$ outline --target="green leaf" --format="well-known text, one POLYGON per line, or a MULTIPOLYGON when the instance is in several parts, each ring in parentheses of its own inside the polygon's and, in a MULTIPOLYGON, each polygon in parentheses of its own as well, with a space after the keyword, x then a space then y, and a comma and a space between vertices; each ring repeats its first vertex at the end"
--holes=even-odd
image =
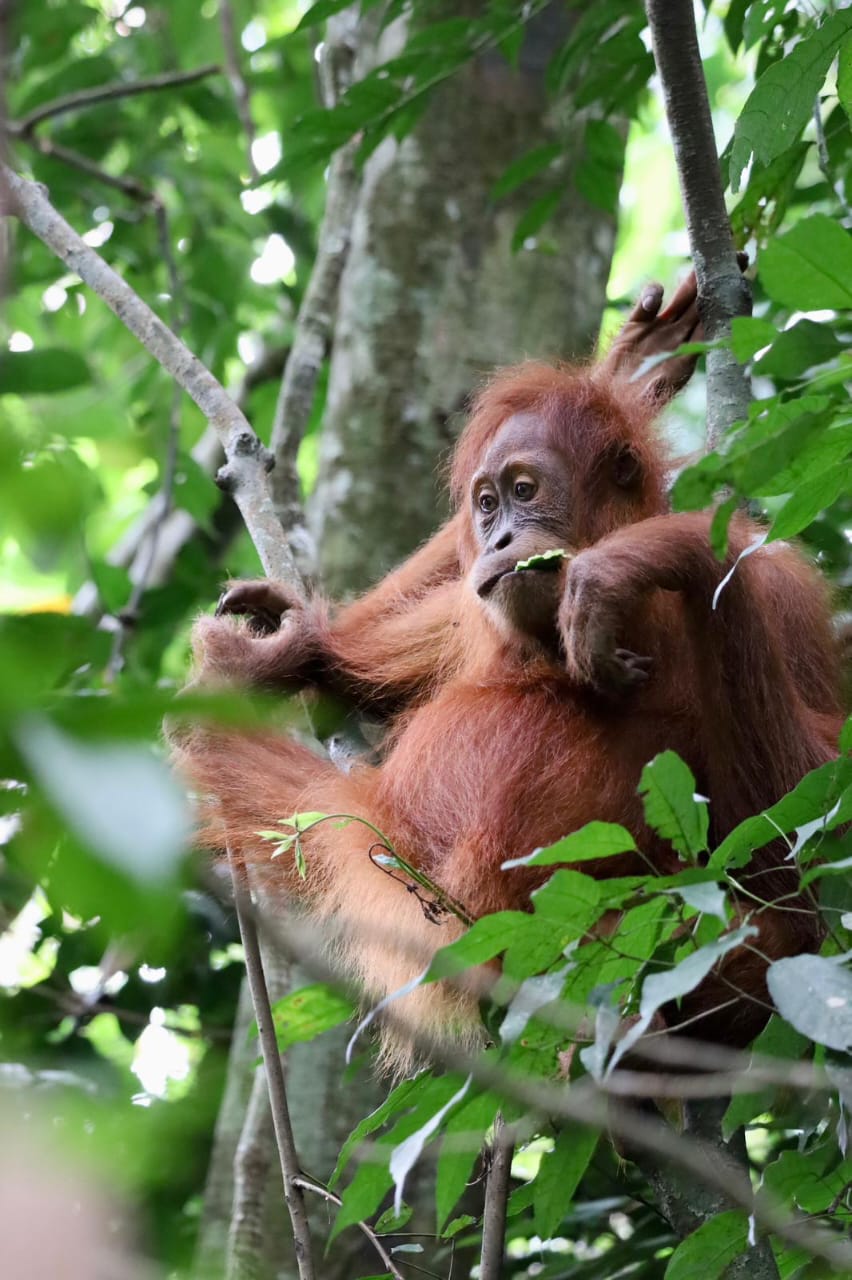
POLYGON ((703 1280, 719 1280, 724 1274, 729 1264, 749 1249, 749 1226, 747 1214, 740 1210, 729 1210, 716 1214, 688 1236, 679 1244, 669 1260, 665 1273, 665 1280, 693 1280, 699 1274, 703 1280))
POLYGON ((476 1219, 469 1214, 465 1214, 453 1219, 444 1229, 440 1234, 443 1240, 448 1240, 453 1238, 461 1232, 474 1224, 476 1219))
POLYGON ((356 1146, 365 1138, 384 1125, 388 1119, 409 1106, 423 1091, 424 1086, 433 1079, 428 1073, 414 1079, 404 1081, 392 1091, 382 1104, 360 1122, 346 1140, 341 1150, 329 1183, 329 1187, 334 1187, 356 1146))
POLYGON ((557 1133, 553 1151, 543 1157, 534 1181, 533 1204, 533 1230, 543 1239, 551 1238, 556 1232, 570 1206, 571 1201, 595 1151, 600 1134, 592 1129, 571 1125, 557 1133))
POLYGON ((727 896, 724 889, 714 882, 680 886, 675 891, 688 906, 701 913, 715 916, 720 919, 723 925, 727 925, 727 912, 726 908, 727 896))
POLYGON ((573 966, 569 964, 546 974, 533 976, 525 979, 515 993, 507 1009, 499 1031, 501 1044, 510 1044, 519 1039, 531 1018, 544 1008, 559 998, 566 975, 573 966))
POLYGON ((394 1209, 396 1213, 400 1212, 405 1183, 410 1172, 430 1138, 436 1133, 445 1117, 463 1098, 472 1082, 469 1076, 453 1096, 418 1129, 403 1140, 393 1151, 390 1158, 389 1167, 395 1188, 394 1209))
POLYGON ((564 152, 560 143, 550 143, 527 151, 518 159, 514 161, 506 168, 492 188, 490 194, 492 199, 497 200, 509 194, 553 163, 564 152))
POLYGON ((743 23, 746 10, 750 0, 731 0, 723 24, 725 35, 732 53, 736 54, 743 39, 743 23))
POLYGON ((767 970, 767 986, 780 1015, 797 1030, 817 1043, 844 1052, 852 1050, 852 973, 838 957, 824 957, 812 955, 800 955, 775 961, 767 970))
MULTIPOLYGON (((809 1044, 808 1040, 777 1015, 773 1014, 766 1026, 754 1042, 752 1048, 754 1055, 793 1061, 801 1059, 809 1044)), ((723 1119, 723 1136, 727 1142, 734 1132, 743 1125, 772 1108, 777 1090, 774 1085, 758 1092, 737 1094, 733 1097, 723 1119)))
POLYGON ((324 983, 319 983, 300 988, 275 1003, 272 1010, 278 1048, 283 1052, 292 1045, 312 1040, 324 1032, 350 1019, 356 1010, 352 1002, 324 983))
POLYGON ((487 1132, 492 1125, 500 1108, 500 1100, 492 1093, 482 1093, 466 1100, 453 1112, 444 1127, 444 1135, 437 1164, 435 1196, 439 1234, 446 1238, 448 1228, 443 1227, 467 1187, 475 1163, 484 1144, 487 1132))
POLYGON ((852 781, 852 759, 844 757, 838 760, 828 762, 805 776, 792 791, 762 813, 746 819, 730 832, 713 853, 708 865, 712 870, 742 867, 749 861, 753 852, 777 838, 780 833, 786 834, 805 824, 822 819, 831 811, 852 781))
POLYGON ((320 24, 348 7, 350 0, 318 0, 301 17, 296 30, 302 30, 320 24))
POLYGON ((852 14, 842 11, 826 19, 822 26, 803 39, 783 58, 769 66, 759 78, 736 123, 730 162, 729 177, 732 191, 737 193, 742 173, 753 154, 759 163, 768 163, 794 144, 812 115, 814 101, 822 86, 829 68, 845 36, 852 28, 852 14))
POLYGON ((524 924, 514 929, 512 935, 504 940, 508 945, 504 961, 504 972, 510 977, 521 980, 543 971, 565 954, 566 950, 580 939, 596 921, 603 910, 600 886, 593 878, 572 870, 564 869, 556 872, 546 884, 531 895, 534 910, 532 917, 523 912, 524 924))
MULTIPOLYGON (((852 235, 839 223, 823 213, 815 213, 797 223, 788 233, 767 245, 760 256, 759 267, 760 279, 770 297, 783 306, 802 310, 825 309, 843 309, 852 307, 852 235)), ((852 20, 852 10, 848 16, 852 20)))
POLYGON ((377 1234, 389 1234, 398 1233, 409 1222, 413 1215, 413 1210, 410 1206, 403 1204, 401 1211, 398 1215, 390 1208, 380 1215, 374 1225, 374 1229, 377 1234))
POLYGON ((744 364, 763 348, 768 346, 778 337, 778 330, 771 321, 759 318, 738 316, 732 320, 731 348, 735 357, 739 363, 744 364))
POLYGON ((546 569, 557 570, 561 561, 571 559, 570 555, 560 548, 554 548, 518 561, 515 566, 515 571, 546 569))
POLYGON ((0 351, 0 396, 7 394, 24 395, 54 393, 68 390, 92 382, 92 374, 84 357, 76 351, 60 348, 43 348, 29 351, 0 351))
POLYGON ((796 379, 814 367, 832 360, 843 350, 843 346, 829 325, 802 318, 798 323, 774 337, 770 350, 760 357, 754 367, 755 373, 789 381, 796 379))
POLYGON ((517 252, 524 247, 526 241, 534 237, 546 222, 554 215, 562 200, 564 193, 563 187, 558 187, 538 198, 519 220, 512 238, 511 247, 513 252, 517 252))
POLYGON ((826 1143, 809 1152, 786 1150, 764 1172, 763 1185, 780 1203, 795 1204, 799 1211, 806 1214, 818 1214, 827 1209, 852 1179, 852 1160, 846 1159, 836 1164, 832 1144, 826 1143))
POLYGON ((44 719, 32 717, 22 724, 17 735, 20 748, 45 793, 84 843, 103 860, 146 886, 164 882, 173 877, 187 846, 191 827, 184 794, 163 762, 144 746, 119 742, 93 744, 72 738, 44 719))
POLYGON ((767 541, 791 538, 812 523, 821 512, 829 507, 852 487, 852 463, 848 462, 833 466, 802 482, 777 514, 769 531, 767 541))
POLYGON ((669 840, 681 856, 693 862, 706 849, 709 819, 706 799, 697 797, 695 779, 690 769, 674 751, 665 751, 643 768, 638 790, 643 797, 646 822, 663 838, 669 840))
POLYGON ((574 186, 594 207, 611 214, 617 207, 624 167, 625 135, 606 120, 593 120, 588 123, 585 130, 584 151, 574 173, 574 186))
POLYGON ((454 976, 469 968, 485 962, 502 953, 511 942, 514 931, 530 927, 533 918, 526 912, 500 912, 482 917, 456 941, 440 949, 435 955, 424 978, 425 983, 454 976))
POLYGON ((525 857, 511 860, 502 864, 502 869, 506 870, 520 866, 545 866, 563 863, 575 863, 606 858, 637 849, 631 834, 623 827, 617 824, 598 821, 593 821, 579 830, 570 834, 548 847, 537 849, 525 857))
POLYGON ((736 244, 746 243, 752 237, 762 245, 780 226, 795 195, 797 181, 810 150, 809 144, 803 142, 790 148, 766 166, 753 165, 747 188, 731 215, 731 224, 736 244))

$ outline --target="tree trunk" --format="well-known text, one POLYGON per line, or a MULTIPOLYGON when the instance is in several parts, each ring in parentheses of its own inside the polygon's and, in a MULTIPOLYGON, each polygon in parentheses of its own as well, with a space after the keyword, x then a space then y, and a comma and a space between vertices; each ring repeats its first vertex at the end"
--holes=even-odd
POLYGON ((481 56, 436 90, 419 125, 402 142, 387 138, 366 163, 341 290, 320 456, 320 475, 310 512, 326 586, 334 594, 351 593, 377 578, 433 531, 446 509, 438 467, 457 433, 457 416, 472 388, 490 368, 529 356, 558 357, 587 353, 600 320, 613 245, 614 222, 571 190, 571 161, 584 121, 545 93, 545 72, 549 58, 565 36, 569 19, 562 6, 552 5, 529 24, 516 70, 496 50, 481 56), (556 140, 565 144, 564 199, 533 245, 511 250, 518 220, 553 178, 531 182, 496 202, 489 194, 506 167, 529 150, 556 140))

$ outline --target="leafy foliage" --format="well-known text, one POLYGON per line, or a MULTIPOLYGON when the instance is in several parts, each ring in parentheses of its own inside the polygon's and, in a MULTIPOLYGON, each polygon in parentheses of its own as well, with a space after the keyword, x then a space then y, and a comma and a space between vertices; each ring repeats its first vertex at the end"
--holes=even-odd
MULTIPOLYGON (((256 573, 257 554, 234 530, 200 446, 206 426, 121 326, 36 240, 17 231, 0 373, 0 505, 3 511, 0 718, 0 840, 0 1081, 46 1103, 76 1153, 137 1202, 162 1274, 187 1276, 240 976, 233 924, 184 854, 187 814, 163 762, 158 727, 185 669, 188 617, 215 596, 222 573, 256 573), (166 571, 143 581, 122 544, 159 503, 182 514, 192 532, 166 571), (157 1077, 148 1047, 157 1036, 173 1066, 157 1077)), ((830 932, 822 954, 776 961, 768 978, 777 1012, 753 1048, 776 1075, 730 1102, 726 1130, 747 1124, 761 1182, 785 1204, 849 1232, 850 992, 852 729, 845 732, 840 761, 809 774, 789 795, 715 844, 710 812, 685 764, 670 752, 647 765, 641 782, 646 818, 682 859, 677 875, 592 878, 582 868, 636 849, 626 829, 597 822, 505 867, 554 867, 530 910, 482 918, 434 959, 430 983, 498 960, 503 974, 483 1012, 492 1042, 472 1074, 426 1072, 397 1086, 345 1143, 333 1180, 343 1197, 336 1232, 378 1213, 377 1230, 400 1239, 410 1214, 400 1198, 413 1169, 433 1168, 438 1257, 480 1237, 469 1184, 481 1177, 480 1151, 497 1122, 520 1126, 510 1205, 511 1274, 577 1277, 717 1275, 748 1247, 748 1223, 737 1210, 721 1214, 678 1245, 650 1205, 637 1169, 621 1167, 596 1127, 522 1108, 506 1080, 574 1088, 608 1080, 660 1008, 689 994, 719 958, 751 938, 749 920, 764 904, 738 899, 738 873, 755 850, 783 837, 804 888, 820 900, 830 932), (828 1082, 816 1103, 779 1081, 804 1055, 828 1082)), ((233 3, 261 174, 252 180, 248 141, 222 63, 218 15, 186 0, 144 7, 47 0, 15 7, 7 85, 11 160, 48 186, 53 201, 221 379, 235 387, 249 360, 287 349, 313 261, 326 164, 337 146, 358 135, 361 162, 386 139, 404 143, 452 77, 500 57, 520 63, 543 6, 494 0, 456 14, 432 2, 360 7, 374 35, 407 12, 399 50, 363 73, 332 111, 317 107, 313 59, 324 21, 349 6, 323 0, 302 14, 294 4, 233 3), (119 90, 162 74, 172 82, 146 93, 119 90), (108 98, 66 100, 107 85, 117 88, 108 98)), ((758 396, 747 419, 709 456, 682 471, 672 496, 680 509, 721 502, 715 530, 719 551, 738 501, 756 501, 767 511, 769 541, 800 535, 834 579, 840 607, 849 608, 852 432, 848 395, 852 264, 847 214, 852 162, 852 22, 848 8, 735 0, 709 9, 709 38, 723 29, 731 54, 716 48, 707 68, 724 92, 745 73, 732 58, 747 50, 758 72, 724 157, 736 237, 757 252, 754 316, 734 323, 732 351, 753 373, 758 396)), ((602 0, 593 6, 569 5, 563 34, 549 50, 548 85, 565 137, 518 155, 490 192, 493 207, 520 190, 529 200, 512 234, 520 250, 563 202, 569 160, 580 196, 602 212, 619 206, 626 138, 649 137, 651 60, 640 6, 630 0, 602 0)), ((348 1018, 349 1000, 315 983, 275 1006, 280 1047, 306 1042, 348 1018)), ((262 435, 269 432, 282 357, 246 391, 246 409, 262 435)), ((227 723, 244 723, 257 709, 220 696, 198 702, 227 723)), ((778 1245, 782 1275, 810 1275, 808 1256, 778 1245)), ((272 837, 297 849, 307 815, 272 837)), ((135 542, 141 558, 157 556, 157 538, 135 542)))

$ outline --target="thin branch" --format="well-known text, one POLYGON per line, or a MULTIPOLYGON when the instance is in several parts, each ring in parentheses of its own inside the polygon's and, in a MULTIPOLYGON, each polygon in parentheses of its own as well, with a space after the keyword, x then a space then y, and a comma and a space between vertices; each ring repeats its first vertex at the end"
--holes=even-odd
POLYGON ((227 461, 218 478, 220 485, 232 494, 268 575, 299 583, 299 573, 283 537, 273 509, 264 474, 272 460, 245 417, 212 374, 153 311, 94 250, 90 248, 51 205, 42 186, 24 179, 5 166, 0 170, 9 206, 5 211, 15 215, 105 302, 122 322, 192 398, 222 442, 227 461))
POLYGON ((286 1094, 282 1062, 279 1052, 264 973, 254 914, 245 893, 240 886, 239 873, 229 852, 235 895, 234 902, 245 955, 246 971, 254 1007, 263 1059, 286 1201, 292 1225, 295 1256, 300 1280, 315 1280, 309 1225, 301 1186, 297 1181, 301 1172, 294 1140, 286 1094))
POLYGON ((153 201, 153 195, 150 190, 133 178, 112 174, 83 154, 73 149, 58 143, 49 137, 34 134, 22 140, 37 148, 39 153, 86 174, 102 184, 120 191, 135 201, 146 203, 153 201))
POLYGON ((479 1276, 481 1280, 501 1280, 503 1273, 507 1208, 510 1184, 510 1174, 514 1147, 509 1137, 502 1116, 498 1116, 495 1124, 493 1140, 489 1156, 483 1219, 482 1249, 479 1276))
POLYGON ((181 87, 221 73, 221 67, 217 64, 209 64, 188 71, 164 73, 131 81, 109 83, 63 95, 37 107, 18 120, 12 120, 7 123, 7 130, 14 135, 26 136, 44 121, 71 112, 86 109, 108 101, 181 87))
POLYGON ((256 135, 251 113, 250 98, 248 87, 241 66, 235 30, 234 16, 230 0, 219 0, 220 27, 227 75, 234 95, 237 113, 246 138, 249 173, 252 184, 256 183, 260 176, 253 157, 253 146, 256 135))
MULTIPOLYGON (((699 302, 706 340, 713 343, 730 335, 732 317, 751 314, 750 289, 739 268, 728 214, 725 205, 708 98, 696 28, 693 0, 646 0, 646 8, 677 166, 693 262, 699 286, 699 302)), ((752 395, 748 378, 726 344, 707 354, 707 444, 714 449, 733 422, 746 418, 752 395)))
MULTIPOLYGON (((396 1280, 406 1280, 384 1248, 376 1232, 365 1221, 358 1221, 356 1224, 373 1245, 380 1257, 384 1266, 396 1280)), ((339 1206, 343 1203, 341 1198, 326 1188, 308 1179, 298 1176, 293 1182, 304 1190, 318 1195, 328 1202, 339 1206)))

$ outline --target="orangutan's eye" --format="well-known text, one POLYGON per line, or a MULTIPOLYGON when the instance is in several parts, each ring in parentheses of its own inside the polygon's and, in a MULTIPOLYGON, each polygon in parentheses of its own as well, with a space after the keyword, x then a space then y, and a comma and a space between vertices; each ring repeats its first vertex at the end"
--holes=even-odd
POLYGON ((537 486, 532 481, 517 481, 514 487, 514 492, 515 496, 519 501, 524 502, 530 501, 535 494, 537 486))
POLYGON ((494 512, 498 504, 494 495, 488 492, 484 492, 479 495, 478 502, 479 509, 485 514, 490 514, 494 512))

